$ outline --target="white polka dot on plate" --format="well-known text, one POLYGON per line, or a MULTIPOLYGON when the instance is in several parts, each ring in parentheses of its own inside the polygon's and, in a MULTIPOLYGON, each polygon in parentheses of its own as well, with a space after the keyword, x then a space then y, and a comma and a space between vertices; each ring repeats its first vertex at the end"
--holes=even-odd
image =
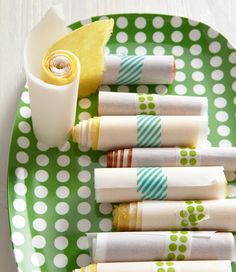
POLYGON ((85 167, 89 166, 91 163, 91 158, 87 155, 83 155, 78 158, 78 162, 80 166, 85 167))
POLYGON ((236 66, 234 67, 230 70, 230 72, 231 76, 235 78, 236 78, 236 66))
POLYGON ((25 227, 25 220, 23 216, 19 215, 14 215, 12 218, 12 224, 13 224, 15 228, 21 229, 25 227))
POLYGON ((190 40, 195 41, 199 40, 201 37, 201 33, 198 29, 194 29, 190 31, 189 36, 190 40))
POLYGON ((34 192, 35 196, 39 198, 43 198, 47 197, 48 193, 48 189, 44 186, 40 185, 36 187, 35 186, 34 192))
POLYGON ((44 182, 48 180, 48 172, 44 170, 38 170, 35 174, 35 176, 36 180, 40 182, 44 182))
POLYGON ((120 85, 119 87, 118 85, 117 91, 120 92, 129 92, 129 87, 125 85, 120 85))
POLYGON ((225 171, 225 175, 228 182, 229 180, 231 182, 235 180, 236 176, 235 172, 225 171))
POLYGON ((57 197, 63 199, 68 197, 70 193, 70 191, 68 187, 64 186, 61 186, 57 188, 56 193, 57 197))
POLYGON ((236 106, 236 97, 234 97, 233 101, 236 106))
POLYGON ((57 213, 57 214, 62 215, 64 215, 68 213, 70 208, 68 204, 65 202, 60 202, 58 203, 57 204, 55 209, 57 213))
POLYGON ((106 85, 102 85, 99 87, 99 91, 111 91, 111 90, 110 86, 106 85))
POLYGON ((118 55, 124 55, 124 56, 128 55, 128 48, 124 46, 119 46, 118 48, 117 46, 116 53, 118 55))
POLYGON ((219 67, 222 63, 222 58, 219 56, 215 56, 210 59, 210 63, 212 67, 219 67))
POLYGON ((177 85, 176 85, 174 89, 176 94, 181 95, 183 95, 187 93, 187 89, 185 85, 179 84, 177 85))
POLYGON ((58 219, 55 224, 55 229, 59 232, 64 232, 68 230, 69 226, 69 224, 67 220, 65 219, 58 219))
POLYGON ((158 94, 166 94, 168 91, 168 89, 166 85, 157 85, 155 89, 155 92, 158 94))
POLYGON ((177 43, 181 41, 182 41, 183 37, 183 36, 182 32, 178 31, 174 31, 171 35, 171 37, 172 41, 177 43))
MULTIPOLYGON (((16 248, 12 251, 14 252, 15 259, 17 263, 21 263, 24 259, 24 254, 23 253, 20 249, 16 248)), ((19 272, 19 270, 17 271, 19 272)))
POLYGON ((137 48, 136 46, 135 53, 137 55, 145 55, 147 53, 147 49, 146 48, 142 46, 138 46, 137 48))
POLYGON ((70 157, 66 155, 60 155, 57 159, 57 164, 62 167, 65 167, 69 165, 70 163, 70 157))
POLYGON ((224 108, 227 104, 227 103, 226 99, 222 97, 219 97, 214 100, 214 105, 218 108, 224 108))
POLYGON ((107 163, 107 156, 105 155, 101 155, 103 156, 100 156, 99 160, 99 164, 104 167, 106 167, 107 163))
POLYGON ((203 80, 204 78, 204 74, 200 71, 196 71, 192 73, 192 77, 193 79, 194 80, 198 82, 203 80))
POLYGON ((186 78, 186 76, 184 72, 178 71, 176 73, 175 80, 179 82, 181 82, 185 80, 186 78))
POLYGON ((28 172, 25 168, 21 167, 18 167, 17 169, 16 167, 15 174, 17 178, 17 179, 24 180, 28 177, 28 172))
POLYGON ((21 212, 25 211, 26 207, 26 202, 22 199, 15 199, 13 202, 13 206, 16 211, 21 212))
POLYGON ((47 211, 47 207, 46 203, 42 202, 43 201, 39 201, 37 202, 33 205, 33 209, 35 213, 41 215, 46 213, 47 211))
POLYGON ((232 89, 235 93, 236 91, 236 81, 235 82, 234 81, 232 85, 232 89))
POLYGON ((181 26, 182 24, 182 19, 183 18, 179 17, 176 16, 172 18, 171 21, 171 25, 176 28, 181 26))
POLYGON ((117 27, 121 29, 123 29, 127 27, 128 25, 128 19, 126 17, 122 16, 118 18, 117 17, 116 23, 117 27))
POLYGON ((104 215, 110 214, 112 211, 112 205, 109 203, 103 203, 99 205, 99 211, 104 215))
POLYGON ((219 95, 224 93, 225 91, 225 86, 223 84, 219 83, 215 84, 213 87, 213 91, 214 93, 219 95))
POLYGON ((104 54, 107 55, 111 54, 110 53, 110 48, 107 46, 105 46, 104 50, 104 54))
POLYGON ((100 230, 106 232, 111 231, 112 227, 112 220, 107 218, 102 219, 99 223, 99 226, 100 230))
POLYGON ((188 19, 188 21, 189 25, 194 26, 196 26, 200 23, 197 21, 192 19, 188 19))
POLYGON ((226 139, 224 139, 220 141, 219 144, 220 147, 232 147, 232 143, 228 140, 226 139))
POLYGON ((79 107, 83 109, 87 109, 91 106, 91 102, 90 99, 86 98, 83 98, 79 100, 79 107))
POLYGON ((58 254, 54 257, 53 261, 54 265, 58 268, 62 268, 66 267, 67 263, 68 263, 68 259, 66 255, 62 254, 58 254))
POLYGON ((77 257, 76 261, 78 266, 83 267, 89 265, 91 261, 91 257, 90 259, 89 255, 85 254, 81 254, 77 257))
POLYGON ((153 54, 156 55, 164 55, 165 53, 165 49, 161 46, 157 46, 153 48, 153 54))
POLYGON ((27 137, 23 136, 20 136, 17 140, 17 142, 18 146, 24 149, 28 148, 30 146, 30 142, 27 137))
POLYGON ((24 121, 21 121, 18 126, 19 130, 23 133, 29 133, 31 129, 31 126, 29 125, 30 124, 24 121))
POLYGON ((127 42, 128 38, 128 36, 126 32, 118 32, 116 36, 116 38, 117 42, 122 43, 123 43, 127 42))
POLYGON ((176 68, 179 69, 181 69, 185 67, 185 62, 181 59, 175 59, 176 68))
POLYGON ((215 42, 210 43, 209 47, 209 51, 212 53, 218 53, 221 49, 221 44, 217 41, 213 41, 215 42))
POLYGON ((77 244, 78 248, 84 250, 84 249, 88 249, 89 245, 87 236, 82 236, 77 240, 77 244))
POLYGON ((24 91, 21 96, 21 100, 26 104, 29 104, 30 102, 29 96, 29 92, 25 91, 24 91))
POLYGON ((198 69, 202 68, 203 64, 203 63, 202 59, 198 58, 194 58, 193 60, 192 58, 191 65, 192 67, 196 69, 198 69))
POLYGON ((191 46, 190 49, 190 53, 195 56, 200 55, 202 51, 202 47, 198 44, 195 44, 191 46))
POLYGON ((228 58, 230 63, 235 64, 236 64, 236 52, 232 52, 229 56, 229 58, 228 58))
POLYGON ((80 219, 77 224, 77 226, 78 230, 82 232, 86 232, 89 231, 90 227, 91 229, 91 224, 89 220, 87 219, 80 219))
POLYGON ((20 108, 20 114, 22 117, 27 119, 31 117, 31 111, 29 107, 24 106, 20 108))
POLYGON ((135 39, 137 43, 143 43, 146 41, 146 37, 147 38, 145 33, 143 32, 137 32, 135 35, 135 39))
POLYGON ((78 174, 78 180, 80 180, 80 181, 85 183, 89 181, 91 179, 91 175, 89 171, 85 170, 81 170, 78 174))
POLYGON ((162 17, 158 16, 154 18, 152 22, 153 26, 158 29, 162 28, 164 25, 164 19, 162 17))
POLYGON ((43 254, 38 252, 34 252, 31 257, 31 261, 33 265, 38 266, 38 267, 43 265, 45 262, 45 258, 43 254))
POLYGON ((178 56, 178 57, 183 55, 184 51, 184 48, 181 46, 177 45, 178 46, 174 46, 172 49, 172 53, 174 56, 178 56))
POLYGON ((44 231, 47 227, 47 222, 42 218, 36 218, 33 222, 33 228, 37 231, 44 231))
POLYGON ((232 197, 235 198, 236 196, 236 186, 234 185, 228 185, 227 187, 228 197, 232 197))
POLYGON ((219 34, 218 32, 211 28, 209 28, 207 34, 208 32, 208 37, 212 38, 212 39, 216 38, 219 34))
MULTIPOLYGON (((148 93, 149 91, 148 87, 145 85, 138 85, 136 89, 136 92, 139 93, 148 93)), ((106 163, 105 161, 103 162, 106 163)), ((100 164, 102 165, 101 162, 100 164)), ((104 160, 106 159, 102 159, 104 160)), ((105 164, 104 165, 105 167, 105 164)))
POLYGON ((135 19, 135 24, 136 28, 141 29, 145 28, 146 24, 146 19, 143 17, 139 17, 135 19))
POLYGON ((217 81, 222 80, 224 76, 224 72, 221 70, 216 70, 211 73, 211 77, 212 79, 217 81))
POLYGON ((77 206, 77 210, 79 214, 86 215, 90 213, 91 209, 91 205, 89 203, 85 202, 82 202, 77 206))
POLYGON ((19 163, 24 164, 28 162, 29 158, 28 154, 27 153, 23 151, 19 151, 18 153, 17 151, 16 158, 19 163))
POLYGON ((224 122, 228 120, 228 113, 224 111, 218 111, 216 114, 216 119, 221 122, 224 122))
POLYGON ((206 91, 206 89, 204 85, 200 84, 196 84, 195 86, 194 84, 193 90, 195 94, 199 95, 203 95, 206 91))
POLYGON ((81 112, 79 115, 79 119, 80 121, 87 120, 91 118, 91 114, 88 112, 81 112))
POLYGON ((159 43, 163 42, 165 37, 163 33, 161 32, 155 32, 152 37, 152 38, 154 42, 159 43))
POLYGON ((22 196, 26 195, 27 189, 26 185, 23 183, 16 183, 14 186, 14 190, 17 195, 22 196))
POLYGON ((37 143, 37 149, 41 151, 46 151, 50 148, 48 146, 42 143, 38 142, 37 143))
POLYGON ((91 191, 89 187, 85 186, 83 186, 79 188, 77 192, 77 193, 79 197, 84 199, 89 197, 91 195, 91 191))
POLYGON ((222 125, 218 127, 217 131, 220 136, 224 136, 224 137, 229 135, 230 133, 230 128, 229 127, 225 125, 222 125))
POLYGON ((70 177, 70 173, 66 170, 61 170, 57 173, 56 177, 59 182, 66 182, 68 181, 70 177))
POLYGON ((63 236, 61 236, 57 237, 54 241, 54 244, 55 248, 59 250, 63 250, 67 248, 69 243, 67 238, 63 236))
POLYGON ((49 159, 47 155, 43 154, 41 154, 37 156, 36 159, 36 163, 40 166, 45 166, 49 163, 49 159))
POLYGON ((44 248, 46 245, 46 239, 41 235, 37 235, 33 237, 32 240, 32 244, 35 248, 40 249, 44 248))
POLYGON ((88 24, 92 22, 92 19, 90 18, 86 19, 80 21, 82 25, 84 25, 88 24))
POLYGON ((23 234, 19 232, 13 232, 11 238, 14 245, 19 246, 23 245, 25 241, 25 238, 23 234))

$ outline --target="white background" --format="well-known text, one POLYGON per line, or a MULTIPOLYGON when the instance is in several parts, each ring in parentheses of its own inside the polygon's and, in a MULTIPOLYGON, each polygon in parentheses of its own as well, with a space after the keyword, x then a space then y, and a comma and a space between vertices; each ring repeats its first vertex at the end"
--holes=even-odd
POLYGON ((232 44, 236 45, 236 0, 66 0, 0 0, 0 271, 9 272, 15 272, 16 270, 9 238, 9 233, 7 217, 6 190, 8 152, 13 122, 16 108, 21 90, 25 82, 25 77, 22 58, 23 44, 27 34, 32 28, 42 17, 46 10, 54 4, 63 3, 64 5, 65 17, 68 24, 77 20, 87 18, 93 16, 114 13, 127 13, 131 12, 148 13, 156 13, 185 16, 208 24, 223 34, 230 40, 232 44))

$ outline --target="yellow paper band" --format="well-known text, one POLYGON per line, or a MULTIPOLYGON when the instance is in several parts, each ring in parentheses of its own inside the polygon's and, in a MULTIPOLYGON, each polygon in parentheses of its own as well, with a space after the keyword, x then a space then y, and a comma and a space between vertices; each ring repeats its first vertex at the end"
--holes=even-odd
POLYGON ((76 78, 78 74, 79 64, 78 58, 72 53, 68 51, 64 50, 57 50, 55 51, 54 51, 49 54, 46 53, 42 61, 41 79, 45 82, 50 84, 59 85, 63 85, 68 84, 74 81, 76 78))
POLYGON ((94 117, 93 120, 93 129, 92 131, 93 135, 92 139, 93 139, 92 149, 95 150, 97 150, 98 142, 99 131, 100 121, 100 117, 94 117))

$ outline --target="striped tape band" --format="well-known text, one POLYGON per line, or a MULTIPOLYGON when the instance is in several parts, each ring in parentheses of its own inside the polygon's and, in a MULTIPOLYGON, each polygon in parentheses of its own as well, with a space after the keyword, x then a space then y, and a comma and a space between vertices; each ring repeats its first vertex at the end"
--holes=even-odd
POLYGON ((122 56, 121 59, 120 68, 118 73, 117 84, 135 84, 139 82, 141 78, 142 70, 143 72, 144 60, 144 56, 122 56))
POLYGON ((142 199, 149 200, 161 199, 165 199, 167 196, 167 178, 164 174, 161 168, 157 167, 153 168, 151 167, 147 167, 149 168, 138 168, 137 171, 137 180, 138 192, 141 192, 142 196, 142 199))
POLYGON ((142 115, 138 115, 137 118, 137 142, 138 146, 143 147, 156 147, 161 145, 161 118, 160 116, 142 115))

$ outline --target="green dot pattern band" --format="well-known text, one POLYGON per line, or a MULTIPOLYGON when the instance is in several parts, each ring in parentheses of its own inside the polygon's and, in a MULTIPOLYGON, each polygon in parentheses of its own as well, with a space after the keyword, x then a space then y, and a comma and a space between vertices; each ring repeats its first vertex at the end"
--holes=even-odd
POLYGON ((160 262, 156 262, 156 272, 177 272, 176 268, 173 262, 169 261, 168 262, 164 262, 158 261, 160 262))
POLYGON ((192 166, 196 166, 200 165, 200 155, 198 150, 194 148, 181 148, 177 149, 177 155, 176 153, 177 161, 177 166, 188 166, 186 167, 192 166))
POLYGON ((158 114, 157 101, 157 95, 140 93, 141 94, 137 94, 136 109, 136 114, 147 115, 145 114, 152 115, 156 115, 158 114))
POLYGON ((165 259, 170 261, 172 260, 176 260, 180 261, 189 259, 191 253, 192 235, 187 231, 172 231, 169 236, 165 252, 165 259))
POLYGON ((142 198, 142 199, 146 200, 150 200, 165 199, 167 196, 167 178, 164 174, 161 168, 157 167, 149 167, 145 168, 138 168, 137 171, 137 180, 138 192, 141 192, 142 198))
POLYGON ((136 84, 140 81, 143 69, 144 63, 144 56, 121 56, 120 68, 118 73, 117 84, 121 85, 122 84, 136 84))
POLYGON ((180 210, 178 216, 179 220, 179 226, 183 229, 185 229, 198 230, 198 226, 200 222, 209 218, 209 215, 206 207, 205 207, 203 202, 199 200, 195 200, 197 201, 186 201, 184 206, 182 210, 180 210))
POLYGON ((159 116, 145 115, 138 115, 137 118, 137 143, 138 147, 157 147, 161 145, 161 117, 159 116))

